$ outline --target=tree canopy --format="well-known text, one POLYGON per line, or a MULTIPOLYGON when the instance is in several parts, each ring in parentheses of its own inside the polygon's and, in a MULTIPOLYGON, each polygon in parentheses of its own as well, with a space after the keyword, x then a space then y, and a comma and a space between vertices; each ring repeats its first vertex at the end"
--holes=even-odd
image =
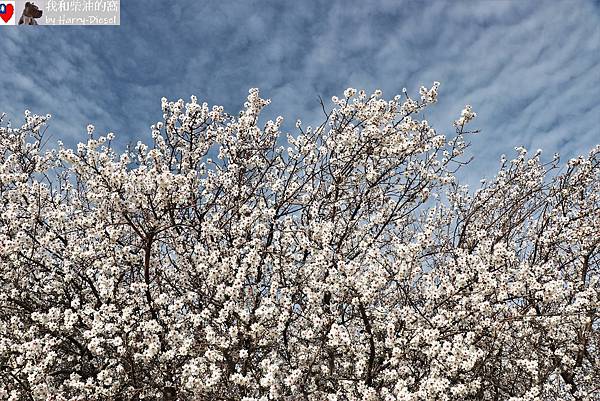
POLYGON ((72 150, 62 144, 47 150, 42 133, 48 117, 27 113, 23 127, 0 126, 0 398, 10 400, 386 400, 599 400, 600 387, 600 234, 600 146, 566 163, 518 148, 513 159, 502 157, 498 173, 473 190, 456 179, 458 169, 468 169, 469 124, 476 116, 470 106, 464 108, 451 135, 440 134, 419 116, 437 100, 438 82, 413 99, 407 92, 386 101, 379 90, 370 95, 350 88, 323 105, 323 124, 307 128, 298 120, 294 134, 282 134, 282 117, 259 124, 260 113, 269 102, 252 88, 242 111, 234 116, 206 103, 162 100, 163 120, 151 126, 151 139, 120 152, 113 147, 114 134, 99 136, 88 126, 89 139, 72 150))

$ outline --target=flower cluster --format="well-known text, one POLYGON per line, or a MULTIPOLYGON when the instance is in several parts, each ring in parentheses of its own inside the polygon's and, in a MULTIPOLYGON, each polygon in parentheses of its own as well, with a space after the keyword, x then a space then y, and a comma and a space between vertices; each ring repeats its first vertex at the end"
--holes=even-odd
POLYGON ((320 126, 296 125, 296 133, 282 134, 282 117, 262 122, 260 116, 269 102, 252 88, 240 114, 232 115, 206 103, 162 100, 163 120, 151 125, 151 140, 118 153, 111 144, 115 134, 100 136, 90 124, 85 142, 72 149, 60 144, 57 149, 43 150, 42 128, 48 118, 27 113, 22 128, 0 127, 0 399, 7 400, 334 400, 338 401, 499 400, 596 400, 600 378, 600 146, 560 168, 558 156, 547 162, 519 147, 513 160, 502 159, 498 174, 473 192, 455 178, 468 146, 463 126, 476 116, 467 105, 453 134, 440 134, 422 118, 422 111, 437 101, 438 82, 414 99, 407 92, 386 101, 380 90, 370 94, 350 88, 333 102, 320 126))
POLYGON ((476 113, 474 112, 473 111, 471 106, 470 105, 466 105, 464 109, 461 112, 461 117, 457 120, 454 121, 454 125, 457 127, 462 127, 471 121, 476 117, 476 113))

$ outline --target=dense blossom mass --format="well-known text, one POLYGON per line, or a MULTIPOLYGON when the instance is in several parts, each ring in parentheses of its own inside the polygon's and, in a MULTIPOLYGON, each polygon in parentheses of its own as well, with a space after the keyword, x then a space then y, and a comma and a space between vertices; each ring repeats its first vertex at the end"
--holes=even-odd
POLYGON ((350 88, 323 108, 323 124, 309 128, 298 120, 294 134, 281 134, 283 118, 259 123, 260 112, 270 102, 251 89, 243 110, 235 116, 196 100, 162 101, 163 120, 151 126, 151 140, 118 153, 113 147, 114 135, 98 136, 90 124, 87 141, 72 149, 61 145, 47 150, 42 133, 48 117, 26 113, 26 123, 18 129, 2 123, 0 139, 0 400, 325 400, 329 401, 504 400, 600 400, 600 255, 600 146, 564 164, 518 147, 514 159, 501 158, 499 173, 474 190, 458 182, 456 172, 467 165, 468 130, 476 113, 467 105, 455 123, 453 135, 441 135, 419 116, 438 99, 438 82, 413 99, 406 91, 390 100, 350 88))

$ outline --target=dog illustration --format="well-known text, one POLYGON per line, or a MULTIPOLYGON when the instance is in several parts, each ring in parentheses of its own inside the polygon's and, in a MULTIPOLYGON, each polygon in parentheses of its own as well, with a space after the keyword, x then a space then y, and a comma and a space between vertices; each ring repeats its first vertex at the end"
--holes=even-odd
POLYGON ((35 4, 30 2, 26 2, 25 7, 21 16, 19 20, 19 25, 38 25, 36 19, 42 17, 43 11, 38 8, 35 4))

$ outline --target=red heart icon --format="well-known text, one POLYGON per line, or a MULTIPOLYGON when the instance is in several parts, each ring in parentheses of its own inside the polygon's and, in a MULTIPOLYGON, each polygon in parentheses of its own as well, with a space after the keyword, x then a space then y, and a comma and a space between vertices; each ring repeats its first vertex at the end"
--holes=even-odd
POLYGON ((5 13, 1 14, 0 13, 0 17, 6 23, 10 20, 13 15, 14 11, 13 5, 11 4, 6 4, 5 6, 6 8, 5 13))

